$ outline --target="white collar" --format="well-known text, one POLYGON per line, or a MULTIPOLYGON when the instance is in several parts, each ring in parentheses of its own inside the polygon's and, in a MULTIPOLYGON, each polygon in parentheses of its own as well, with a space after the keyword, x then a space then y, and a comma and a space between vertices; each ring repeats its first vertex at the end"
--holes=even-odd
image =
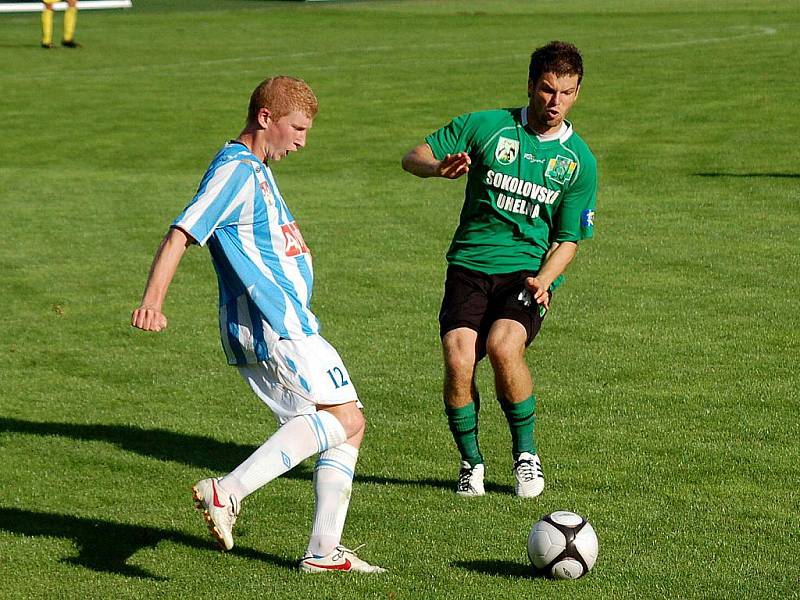
MULTIPOLYGON (((572 135, 572 126, 568 121, 564 120, 561 125, 558 131, 549 134, 543 135, 533 132, 539 142, 547 142, 557 140, 564 142, 572 135)), ((523 127, 528 127, 528 119, 527 115, 528 111, 528 107, 526 106, 521 108, 521 120, 523 127)))

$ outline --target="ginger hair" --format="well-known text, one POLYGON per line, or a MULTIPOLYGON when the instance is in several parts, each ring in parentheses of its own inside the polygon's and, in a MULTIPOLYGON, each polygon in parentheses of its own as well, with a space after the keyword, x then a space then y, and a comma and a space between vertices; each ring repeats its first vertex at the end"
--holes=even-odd
POLYGON ((288 76, 275 76, 262 81, 251 94, 248 111, 248 123, 255 123, 258 112, 262 107, 270 110, 274 121, 294 111, 299 111, 312 120, 318 111, 318 101, 310 87, 301 79, 288 76))

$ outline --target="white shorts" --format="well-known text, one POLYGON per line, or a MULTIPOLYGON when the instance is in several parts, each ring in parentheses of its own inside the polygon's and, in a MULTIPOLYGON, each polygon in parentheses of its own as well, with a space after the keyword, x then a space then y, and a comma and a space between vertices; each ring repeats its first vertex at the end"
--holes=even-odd
POLYGON ((259 363, 239 366, 239 371, 255 393, 272 411, 281 424, 299 415, 315 413, 318 405, 337 405, 355 401, 360 409, 362 406, 348 372, 335 348, 319 334, 299 340, 279 339, 270 349, 271 355, 268 360, 259 363))

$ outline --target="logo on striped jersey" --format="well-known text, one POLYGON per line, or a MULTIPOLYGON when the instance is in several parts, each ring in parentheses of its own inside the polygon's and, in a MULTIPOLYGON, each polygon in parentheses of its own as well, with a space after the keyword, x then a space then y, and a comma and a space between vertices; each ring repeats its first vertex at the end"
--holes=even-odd
POLYGON ((266 180, 262 180, 259 185, 263 195, 270 206, 274 206, 274 198, 272 193, 266 180))
POLYGON ((310 252, 299 229, 294 221, 281 226, 285 242, 285 254, 289 257, 293 257, 310 252))

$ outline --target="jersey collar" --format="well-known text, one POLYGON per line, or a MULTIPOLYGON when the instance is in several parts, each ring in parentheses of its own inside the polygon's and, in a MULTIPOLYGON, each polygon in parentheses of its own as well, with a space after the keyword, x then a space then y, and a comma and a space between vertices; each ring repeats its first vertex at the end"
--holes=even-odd
MULTIPOLYGON (((559 131, 555 133, 546 135, 541 135, 534 132, 533 134, 539 142, 543 143, 558 140, 560 144, 566 142, 573 133, 573 129, 571 123, 565 120, 564 120, 559 131)), ((525 106, 520 109, 521 121, 522 125, 527 128, 528 124, 527 111, 528 106, 525 106)))

